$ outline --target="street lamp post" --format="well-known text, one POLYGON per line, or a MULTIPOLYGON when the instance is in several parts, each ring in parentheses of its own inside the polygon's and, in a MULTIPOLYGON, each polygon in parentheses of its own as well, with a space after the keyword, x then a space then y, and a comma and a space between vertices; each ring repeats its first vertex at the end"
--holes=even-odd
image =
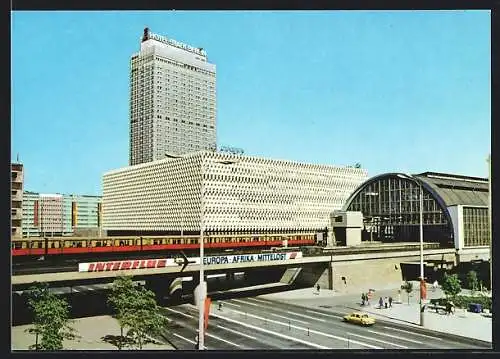
POLYGON ((489 194, 488 215, 489 222, 490 242, 490 290, 492 293, 492 281, 493 283, 492 274, 492 243, 493 239, 492 226, 492 218, 491 214, 492 206, 492 201, 491 180, 491 154, 490 154, 487 159, 488 163, 488 172, 489 194))
POLYGON ((203 263, 204 255, 204 219, 205 203, 204 196, 205 198, 204 187, 204 156, 202 156, 201 161, 201 204, 200 233, 200 272, 199 291, 200 295, 199 302, 199 320, 198 343, 198 350, 204 350, 204 310, 206 293, 204 291, 205 287, 204 278, 204 267, 203 263))
POLYGON ((424 327, 424 313, 422 293, 422 285, 425 285, 424 270, 423 247, 423 193, 422 184, 420 184, 420 241, 420 296, 420 326, 424 327))
MULTIPOLYGON (((205 159, 202 155, 201 164, 201 203, 200 236, 200 283, 198 291, 199 299, 199 317, 198 340, 198 346, 199 350, 205 350, 204 341, 204 315, 206 295, 206 291, 207 289, 204 280, 204 266, 203 262, 204 256, 204 241, 205 221, 204 217, 205 213, 205 186, 204 182, 205 159)), ((239 162, 238 160, 228 160, 224 161, 213 161, 220 164, 227 165, 233 164, 239 162)))
POLYGON ((181 203, 179 201, 179 203, 181 210, 181 229, 180 233, 182 238, 183 238, 184 224, 184 211, 181 203))

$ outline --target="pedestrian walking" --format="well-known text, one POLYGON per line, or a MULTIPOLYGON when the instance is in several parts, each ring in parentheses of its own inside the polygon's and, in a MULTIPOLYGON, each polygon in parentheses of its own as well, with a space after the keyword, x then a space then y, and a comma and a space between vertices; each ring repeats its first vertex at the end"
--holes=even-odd
POLYGON ((379 302, 379 308, 382 309, 383 307, 383 299, 384 298, 380 297, 379 302))
POLYGON ((386 310, 388 307, 388 299, 386 296, 384 299, 384 304, 386 310))
POLYGON ((438 287, 438 282, 436 279, 433 283, 432 288, 433 286, 433 292, 435 292, 438 287))
POLYGON ((388 300, 389 300, 389 307, 392 308, 393 297, 392 299, 391 295, 388 300))
POLYGON ((317 284, 316 288, 317 290, 318 295, 320 291, 320 286, 321 285, 317 284))
POLYGON ((362 293, 361 298, 361 302, 362 300, 361 305, 364 306, 365 304, 365 293, 362 293))

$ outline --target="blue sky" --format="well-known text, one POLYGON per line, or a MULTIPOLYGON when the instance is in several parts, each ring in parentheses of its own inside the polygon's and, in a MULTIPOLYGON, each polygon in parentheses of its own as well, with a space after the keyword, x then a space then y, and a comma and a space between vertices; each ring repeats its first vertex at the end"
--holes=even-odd
POLYGON ((393 171, 412 173, 431 171, 486 177, 491 138, 491 52, 489 11, 426 11, 360 12, 356 11, 204 12, 159 11, 155 12, 66 12, 12 12, 12 161, 18 155, 25 168, 25 190, 55 193, 101 194, 102 173, 128 165, 129 141, 129 61, 132 53, 138 51, 143 28, 147 26, 154 32, 207 50, 209 61, 217 64, 217 139, 219 144, 242 148, 250 155, 336 165, 362 164, 370 176, 393 171))

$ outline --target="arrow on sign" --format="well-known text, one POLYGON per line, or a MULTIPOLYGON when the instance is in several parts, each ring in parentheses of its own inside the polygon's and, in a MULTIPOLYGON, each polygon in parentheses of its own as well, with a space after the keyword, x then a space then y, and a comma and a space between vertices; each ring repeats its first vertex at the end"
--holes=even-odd
POLYGON ((189 260, 186 256, 182 250, 181 252, 182 258, 176 258, 176 263, 183 266, 180 272, 183 272, 187 265, 195 263, 197 263, 193 260, 189 260))

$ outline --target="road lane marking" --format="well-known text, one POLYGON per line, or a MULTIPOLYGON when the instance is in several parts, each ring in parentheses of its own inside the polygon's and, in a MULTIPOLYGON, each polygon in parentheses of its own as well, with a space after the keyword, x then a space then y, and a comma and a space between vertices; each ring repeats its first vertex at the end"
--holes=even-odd
POLYGON ((343 316, 336 315, 323 313, 312 310, 305 310, 308 312, 313 313, 324 316, 329 317, 338 318, 343 319, 343 316))
POLYGON ((322 322, 326 322, 326 320, 317 318, 314 318, 310 316, 308 316, 301 314, 290 311, 287 311, 287 313, 301 317, 304 317, 305 318, 314 320, 322 322))
POLYGON ((160 314, 161 316, 169 322, 173 322, 173 320, 162 314, 160 314))
POLYGON ((261 308, 262 308, 262 306, 254 303, 251 303, 236 299, 232 299, 232 301, 248 305, 255 306, 261 308))
POLYGON ((254 340, 259 341, 259 339, 255 337, 245 334, 229 328, 219 325, 214 325, 217 327, 222 329, 236 334, 241 336, 249 338, 254 340))
POLYGON ((311 323, 300 320, 287 317, 279 315, 272 313, 270 313, 270 315, 284 319, 289 320, 295 321, 306 324, 310 324, 311 323))
POLYGON ((418 344, 425 344, 422 342, 418 341, 401 337, 384 333, 381 333, 376 331, 370 330, 366 330, 372 333, 387 337, 391 337, 393 338, 402 340, 418 344))
POLYGON ((266 304, 271 304, 272 302, 256 298, 250 297, 249 298, 245 298, 251 300, 252 300, 266 304))
POLYGON ((226 317, 216 314, 211 314, 211 316, 233 323, 255 330, 260 331, 264 333, 270 334, 284 339, 292 341, 309 346, 314 348, 323 349, 334 349, 324 346, 320 345, 310 342, 293 337, 288 336, 286 335, 262 328, 226 317))
MULTIPOLYGON (((235 343, 229 341, 225 339, 219 337, 207 332, 205 332, 206 335, 213 338, 218 340, 229 344, 237 347, 240 348, 241 346, 235 343)), ((198 334, 199 330, 199 329, 197 329, 196 331, 198 334)))
POLYGON ((174 310, 170 308, 166 307, 163 309, 169 310, 169 311, 177 313, 182 315, 186 317, 193 318, 195 317, 190 315, 189 315, 185 313, 175 310, 174 310))
POLYGON ((255 315, 248 313, 243 312, 236 310, 231 310, 240 314, 244 314, 249 317, 253 317, 260 320, 265 320, 269 322, 279 324, 285 326, 293 327, 293 328, 306 331, 311 333, 320 335, 332 338, 346 342, 351 342, 363 346, 375 349, 383 349, 383 348, 375 346, 365 343, 354 340, 349 340, 345 338, 336 336, 334 335, 325 333, 308 328, 301 327, 294 325, 277 321, 276 320, 272 320, 255 315))
MULTIPOLYGON (((177 334, 178 333, 171 333, 175 336, 184 340, 188 342, 196 345, 196 342, 182 336, 177 334)), ((204 348, 208 350, 208 347, 204 346, 204 348)))
POLYGON ((229 302, 225 302, 224 305, 228 305, 237 307, 241 307, 241 305, 235 304, 229 302))
POLYGON ((442 341, 443 339, 435 337, 428 335, 421 334, 419 333, 411 332, 404 330, 390 327, 384 326, 382 327, 384 328, 396 331, 407 333, 412 335, 416 335, 428 338, 442 341))
POLYGON ((172 333, 173 335, 186 341, 193 344, 196 344, 196 342, 187 338, 184 337, 176 333, 172 333))
POLYGON ((365 339, 383 343, 389 345, 394 346, 405 349, 409 349, 409 347, 404 346, 397 344, 392 343, 377 339, 371 337, 367 337, 362 335, 360 335, 353 333, 348 332, 347 334, 350 336, 355 336, 360 337, 365 339))

